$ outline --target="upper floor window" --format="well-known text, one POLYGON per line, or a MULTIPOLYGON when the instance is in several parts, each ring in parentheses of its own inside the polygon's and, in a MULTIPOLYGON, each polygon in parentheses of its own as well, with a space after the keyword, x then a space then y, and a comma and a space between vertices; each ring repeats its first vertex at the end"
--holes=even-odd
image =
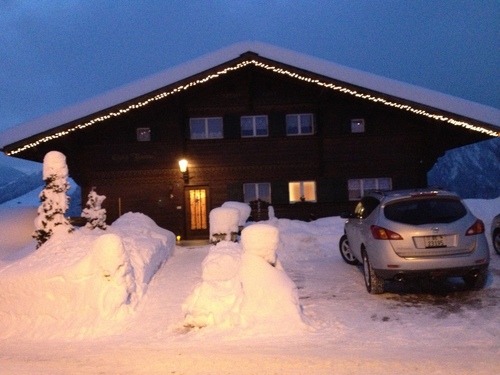
POLYGON ((243 185, 244 199, 244 203, 249 203, 253 201, 260 200, 271 203, 271 187, 270 183, 246 183, 243 185))
POLYGON ((220 117, 212 117, 208 118, 190 118, 190 139, 218 139, 223 138, 223 119, 220 117))
POLYGON ((314 127, 313 114, 309 113, 307 114, 294 114, 286 115, 286 125, 287 135, 297 135, 314 134, 314 127))
POLYGON ((148 127, 141 127, 143 128, 138 128, 136 129, 136 133, 137 141, 142 142, 147 142, 151 141, 151 129, 148 127))
POLYGON ((303 202, 316 202, 317 198, 316 197, 316 181, 301 181, 299 182, 289 182, 289 199, 290 203, 303 202))
POLYGON ((368 178, 366 179, 348 179, 348 187, 349 201, 358 200, 362 198, 366 193, 370 191, 381 190, 392 190, 392 178, 368 178))
POLYGON ((351 122, 351 133, 364 133, 365 131, 365 120, 363 119, 352 119, 351 122))
POLYGON ((240 121, 241 127, 241 137, 261 137, 268 136, 268 117, 264 115, 257 116, 242 116, 240 121))

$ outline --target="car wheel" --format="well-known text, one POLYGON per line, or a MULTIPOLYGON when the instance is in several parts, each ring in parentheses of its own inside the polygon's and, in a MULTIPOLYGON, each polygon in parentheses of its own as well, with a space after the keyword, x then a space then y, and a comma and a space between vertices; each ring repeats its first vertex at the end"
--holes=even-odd
POLYGON ((477 276, 470 275, 466 275, 462 277, 467 287, 474 290, 478 290, 484 288, 487 282, 487 276, 488 272, 487 269, 483 269, 485 270, 481 270, 477 276))
POLYGON ((380 294, 384 293, 384 280, 376 275, 371 264, 367 255, 366 251, 363 250, 363 268, 365 284, 368 292, 371 294, 380 294))
POLYGON ((496 229, 493 234, 492 240, 493 242, 493 246, 495 250, 499 255, 500 253, 500 229, 496 229))
POLYGON ((348 240, 346 235, 343 235, 340 239, 339 243, 339 247, 340 253, 342 257, 345 262, 351 265, 355 265, 359 264, 358 260, 355 258, 350 249, 348 240))

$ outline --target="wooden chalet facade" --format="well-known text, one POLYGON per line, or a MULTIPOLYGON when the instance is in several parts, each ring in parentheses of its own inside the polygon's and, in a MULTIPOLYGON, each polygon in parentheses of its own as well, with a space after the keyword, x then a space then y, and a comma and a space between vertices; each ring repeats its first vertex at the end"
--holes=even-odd
POLYGON ((107 197, 104 203, 110 223, 127 211, 141 212, 152 218, 159 225, 187 239, 208 238, 208 213, 228 200, 251 203, 253 220, 267 219, 267 205, 272 205, 277 217, 305 220, 336 215, 350 207, 365 190, 426 187, 426 173, 446 150, 499 135, 499 124, 475 119, 357 84, 302 66, 296 67, 289 57, 283 60, 266 51, 274 48, 242 45, 229 59, 223 53, 215 64, 206 59, 200 68, 194 64, 185 70, 170 71, 171 80, 157 82, 158 87, 138 95, 131 90, 110 105, 104 97, 82 107, 87 114, 64 114, 40 128, 32 124, 29 136, 10 136, 2 145, 3 152, 18 157, 41 162, 48 151, 57 150, 66 155, 71 177, 82 187, 82 203, 92 187, 107 197), (181 174, 178 163, 181 158, 188 161, 188 172, 181 174), (439 116, 452 117, 454 122, 445 121, 439 116))

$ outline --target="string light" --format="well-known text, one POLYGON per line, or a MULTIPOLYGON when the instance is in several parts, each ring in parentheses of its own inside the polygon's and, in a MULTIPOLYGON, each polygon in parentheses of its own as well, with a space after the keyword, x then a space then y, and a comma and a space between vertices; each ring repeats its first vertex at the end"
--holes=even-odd
POLYGON ((39 145, 68 135, 76 131, 81 130, 93 125, 127 113, 133 110, 141 108, 149 104, 166 98, 170 96, 196 86, 210 81, 231 72, 242 68, 251 65, 302 81, 313 84, 359 98, 381 104, 418 115, 427 117, 431 119, 448 123, 452 125, 464 127, 469 130, 480 132, 488 135, 494 137, 500 136, 500 133, 488 129, 480 126, 471 124, 467 122, 432 113, 422 109, 415 108, 408 104, 403 104, 370 94, 360 92, 337 84, 326 82, 299 74, 288 70, 270 65, 254 60, 247 60, 221 70, 216 73, 210 74, 205 77, 174 88, 169 91, 162 92, 143 101, 140 101, 125 107, 69 128, 41 138, 16 149, 6 153, 8 155, 14 155, 39 145))

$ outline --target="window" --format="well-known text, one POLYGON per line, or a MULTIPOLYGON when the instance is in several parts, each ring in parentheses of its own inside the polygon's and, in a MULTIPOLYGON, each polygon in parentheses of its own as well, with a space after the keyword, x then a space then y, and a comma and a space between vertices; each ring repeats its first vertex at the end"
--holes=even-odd
POLYGON ((312 134, 314 133, 314 129, 313 114, 294 114, 286 115, 286 125, 287 135, 297 135, 312 134))
POLYGON ((299 182, 289 182, 289 199, 290 203, 303 202, 316 202, 316 181, 301 181, 299 182))
POLYGON ((218 139, 223 138, 223 119, 220 117, 214 117, 210 118, 190 118, 190 139, 218 139))
POLYGON ((142 128, 138 128, 136 129, 136 133, 137 141, 142 142, 147 142, 151 141, 151 129, 148 127, 144 127, 142 128))
POLYGON ((365 131, 365 123, 364 119, 352 119, 351 122, 351 132, 354 133, 364 133, 365 131))
POLYGON ((249 203, 253 201, 260 200, 271 203, 271 187, 270 183, 247 183, 243 185, 244 195, 244 202, 249 203))
POLYGON ((260 116, 242 116, 240 121, 241 129, 241 137, 261 137, 268 136, 268 118, 264 114, 260 116))
POLYGON ((373 197, 367 196, 368 197, 363 197, 357 205, 355 209, 355 213, 358 218, 362 219, 368 217, 377 207, 380 203, 381 202, 377 199, 373 197))
POLYGON ((412 199, 390 203, 385 207, 384 212, 385 216, 390 220, 400 223, 412 225, 418 225, 444 223, 450 223, 460 219, 465 216, 467 212, 465 208, 459 199, 440 197, 420 198, 412 199))
POLYGON ((363 197, 366 192, 377 190, 392 190, 392 178, 369 178, 367 179, 348 179, 348 187, 349 201, 358 200, 363 197))

